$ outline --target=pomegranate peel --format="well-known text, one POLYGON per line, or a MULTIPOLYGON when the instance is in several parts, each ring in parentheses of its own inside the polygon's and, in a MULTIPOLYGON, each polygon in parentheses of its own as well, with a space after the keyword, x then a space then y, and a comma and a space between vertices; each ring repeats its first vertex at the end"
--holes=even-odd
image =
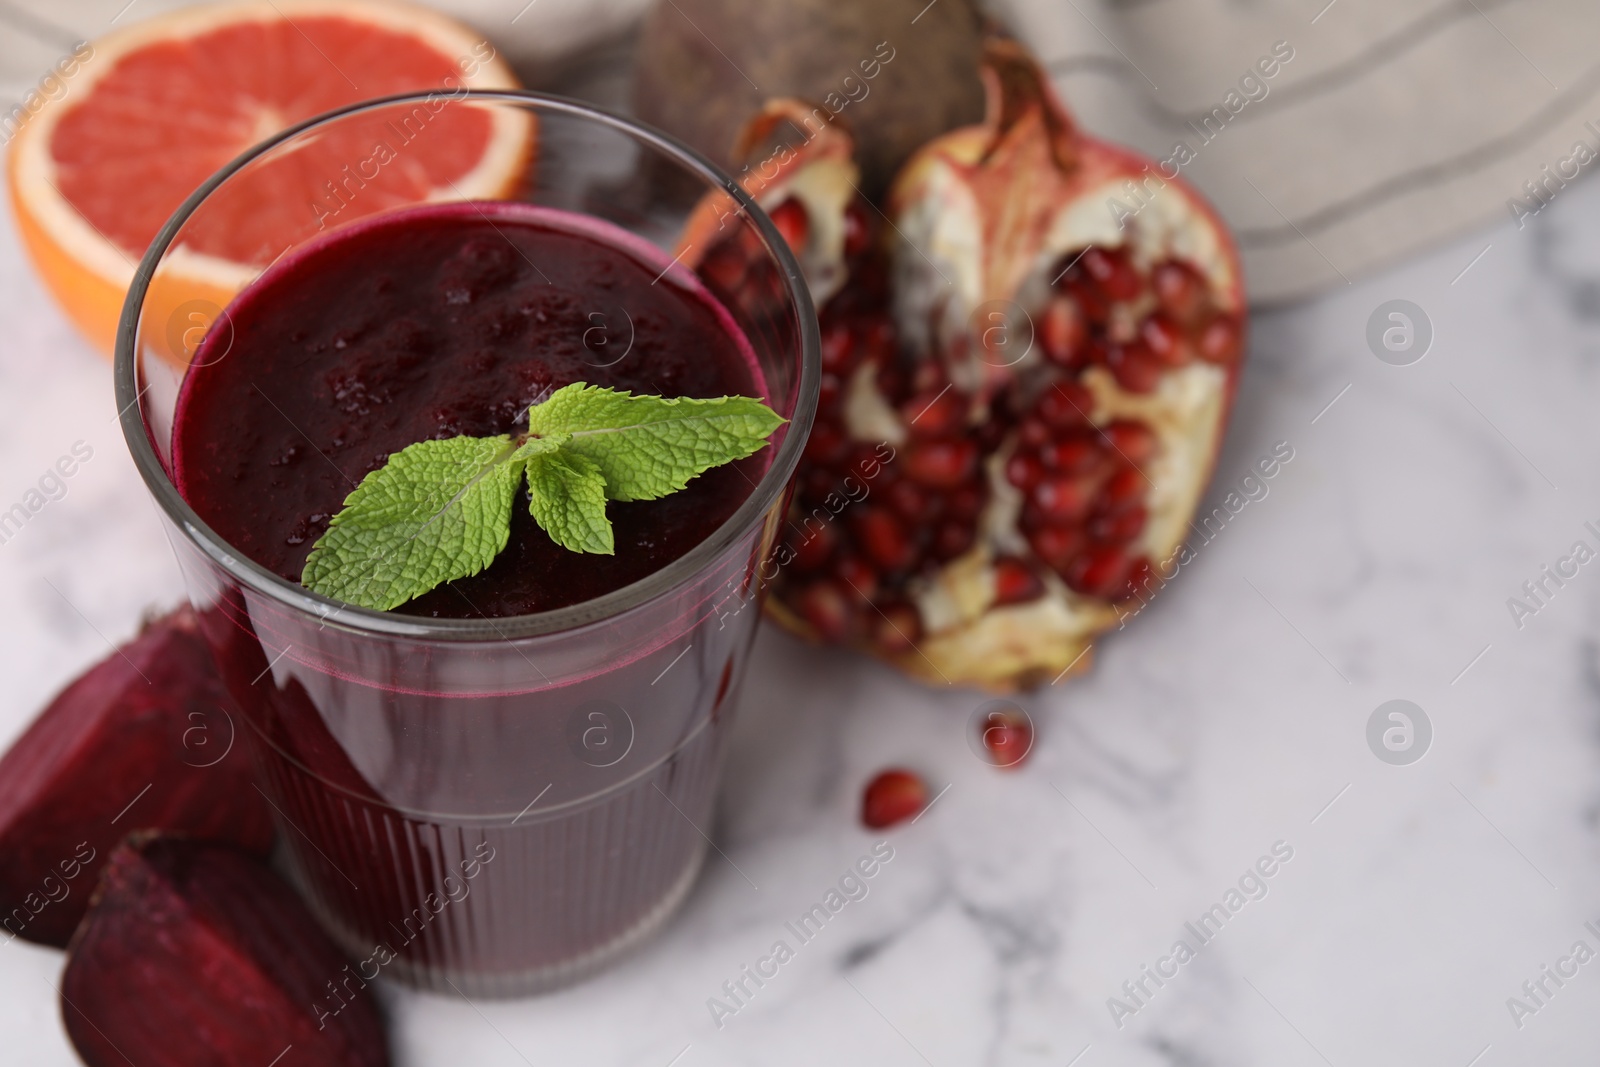
MULTIPOLYGON (((740 184, 769 215, 792 203, 802 209, 807 240, 794 250, 818 307, 841 289, 846 282, 847 206, 859 196, 860 171, 854 159, 855 141, 839 121, 813 128, 815 108, 792 98, 770 100, 745 127, 733 148, 735 158, 753 160, 740 184), (764 158, 754 159, 786 123, 807 136, 799 145, 782 144, 764 158)), ((684 225, 678 246, 681 259, 691 267, 701 267, 718 246, 728 218, 737 214, 738 206, 729 194, 718 192, 704 196, 684 225)))

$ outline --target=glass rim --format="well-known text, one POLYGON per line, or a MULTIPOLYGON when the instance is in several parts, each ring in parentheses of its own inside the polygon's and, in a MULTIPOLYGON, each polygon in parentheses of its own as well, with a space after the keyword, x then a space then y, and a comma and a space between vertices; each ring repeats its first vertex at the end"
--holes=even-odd
POLYGON ((181 497, 152 445, 145 423, 138 380, 137 331, 151 279, 181 228, 218 187, 254 161, 308 131, 366 111, 427 100, 439 90, 409 92, 358 102, 302 121, 249 148, 199 185, 162 227, 138 264, 121 312, 114 351, 113 376, 119 423, 136 468, 164 515, 217 566, 243 587, 291 610, 323 619, 323 624, 374 635, 459 642, 512 640, 571 631, 624 614, 688 583, 726 551, 780 498, 796 469, 815 414, 820 387, 820 328, 800 264, 772 221, 737 181, 699 152, 663 131, 595 105, 532 90, 474 90, 450 93, 452 100, 472 99, 518 105, 598 123, 661 152, 731 198, 760 233, 778 265, 800 321, 800 371, 796 407, 768 470, 739 508, 712 533, 684 555, 635 582, 591 600, 538 613, 498 617, 438 619, 376 611, 322 596, 253 562, 216 534, 181 497))

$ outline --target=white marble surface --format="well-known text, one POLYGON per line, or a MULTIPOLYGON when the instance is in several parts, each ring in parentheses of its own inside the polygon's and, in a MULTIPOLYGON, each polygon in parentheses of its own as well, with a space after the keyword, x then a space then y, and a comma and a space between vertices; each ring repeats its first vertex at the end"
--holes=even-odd
MULTIPOLYGON (((1600 924, 1600 563, 1587 567, 1519 632, 1505 601, 1600 519, 1600 184, 1572 186, 1524 232, 1504 224, 1310 303, 1260 314, 1218 488, 1281 440, 1296 458, 1129 630, 1108 640, 1092 674, 1025 698, 1041 736, 1024 769, 1001 774, 972 757, 963 734, 980 695, 918 688, 871 664, 764 634, 751 670, 715 840, 732 863, 714 857, 681 915, 658 940, 607 974, 566 992, 528 1001, 472 1004, 385 988, 399 1065, 498 1065, 983 1064, 1115 1067, 1594 1064, 1600 1044, 1600 960, 1588 964, 1519 1030, 1505 1005, 1521 986, 1600 924), (886 763, 911 764, 948 791, 918 824, 889 832, 896 856, 854 902, 719 1031, 705 1001, 758 956, 875 841, 855 821, 860 784, 886 763), (1280 839, 1294 854, 1225 929, 1118 1030, 1106 1005, 1280 839), (1380 364, 1363 340, 1368 314, 1396 296, 1420 303, 1437 329, 1431 353, 1409 368, 1380 364), (1397 696, 1418 702, 1435 723, 1433 747, 1415 766, 1389 767, 1369 752, 1363 730, 1374 707, 1397 696)), ((57 687, 135 629, 140 612, 182 595, 170 553, 114 426, 108 366, 76 339, 25 267, 8 216, 0 226, 0 503, 9 505, 79 439, 95 450, 67 491, 0 550, 0 743, 14 735, 57 687)), ((76 1062, 59 1026, 54 990, 61 954, 17 942, 0 946, 0 1060, 43 1067, 76 1062)))

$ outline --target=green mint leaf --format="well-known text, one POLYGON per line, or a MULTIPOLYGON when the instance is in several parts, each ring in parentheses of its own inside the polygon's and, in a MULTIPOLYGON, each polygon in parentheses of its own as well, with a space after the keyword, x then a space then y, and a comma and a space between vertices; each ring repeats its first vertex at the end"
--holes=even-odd
POLYGON ((309 555, 302 576, 303 585, 317 593, 376 610, 390 610, 446 582, 481 573, 503 551, 509 539, 512 507, 518 486, 527 478, 530 514, 555 542, 576 553, 615 554, 614 532, 606 511, 607 501, 649 500, 674 493, 703 471, 754 454, 785 420, 759 401, 751 398, 667 399, 575 383, 529 409, 529 431, 525 436, 467 437, 421 442, 394 454, 351 493, 309 555))
POLYGON ((613 529, 606 512, 606 485, 597 464, 580 454, 563 449, 532 457, 526 465, 532 516, 556 543, 572 551, 614 555, 613 529))
POLYGON ((512 502, 523 472, 509 435, 484 438, 460 437, 416 443, 391 456, 385 466, 369 473, 348 497, 307 559, 301 582, 316 593, 376 610, 390 610, 450 580, 478 574, 495 559, 508 543, 512 502))
POLYGON ((711 399, 667 399, 575 383, 559 390, 529 411, 529 432, 534 435, 571 434, 562 452, 580 454, 598 466, 610 500, 625 501, 654 499, 683 489, 689 480, 708 469, 755 454, 784 420, 759 400, 743 397, 711 399))

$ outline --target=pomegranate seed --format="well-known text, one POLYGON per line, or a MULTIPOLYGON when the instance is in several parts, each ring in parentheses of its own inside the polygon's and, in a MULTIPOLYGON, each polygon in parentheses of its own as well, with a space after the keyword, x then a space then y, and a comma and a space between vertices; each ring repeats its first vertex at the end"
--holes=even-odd
POLYGON ((852 524, 859 546, 869 560, 883 570, 892 572, 903 570, 914 561, 915 547, 908 532, 902 522, 886 509, 869 508, 854 515, 852 524))
POLYGON ((849 445, 840 429, 828 423, 814 424, 803 453, 804 457, 812 463, 830 467, 845 458, 849 445))
POLYGON ((1011 769, 1020 765, 1031 749, 1033 741, 1033 727, 1028 717, 1018 709, 1012 710, 997 709, 988 712, 980 723, 980 740, 994 765, 1003 769, 1011 769))
POLYGON ((1095 466, 1101 455, 1101 450, 1096 442, 1087 436, 1077 434, 1049 442, 1040 451, 1040 458, 1048 468, 1067 473, 1083 473, 1095 466))
POLYGON ((1227 364, 1233 362, 1238 354, 1241 333, 1239 321, 1234 317, 1224 314, 1216 317, 1206 324, 1200 334, 1198 345, 1199 354, 1202 359, 1215 364, 1227 364))
POLYGON ((1191 322, 1202 308, 1207 289, 1206 282, 1196 270, 1187 264, 1174 260, 1168 260, 1157 265, 1152 272, 1152 286, 1161 309, 1181 323, 1191 322))
POLYGON ((977 460, 977 449, 973 442, 965 440, 947 440, 943 441, 919 441, 908 449, 904 458, 906 476, 923 485, 936 489, 952 489, 964 483, 973 473, 977 460))
POLYGON ((812 628, 820 639, 829 642, 840 642, 846 637, 850 629, 851 613, 843 591, 832 582, 823 581, 812 584, 801 591, 795 601, 802 617, 812 628))
POLYGON ((1091 246, 1083 252, 1077 264, 1095 284, 1106 298, 1113 301, 1126 301, 1137 297, 1143 288, 1143 280, 1131 264, 1126 249, 1091 246))
POLYGON ((1114 344, 1108 347, 1106 354, 1106 363, 1119 384, 1126 390, 1136 393, 1148 393, 1153 391, 1159 383, 1162 368, 1160 363, 1145 344, 1136 340, 1121 344, 1114 344))
POLYGON ((1153 355, 1165 366, 1176 367, 1185 365, 1193 356, 1192 347, 1179 326, 1164 313, 1158 312, 1144 319, 1140 329, 1140 338, 1153 355))
POLYGON ((724 242, 712 250, 700 268, 700 273, 712 287, 726 293, 737 293, 744 282, 747 268, 746 260, 731 242, 724 242))
POLYGON ((1083 535, 1078 529, 1048 526, 1036 530, 1029 534, 1029 544, 1040 559, 1058 573, 1064 573, 1086 544, 1083 535))
POLYGON ((834 561, 833 574, 839 578, 851 601, 864 601, 870 603, 878 589, 878 577, 875 571, 858 557, 851 555, 842 555, 834 561))
POLYGON ((921 618, 916 608, 907 604, 895 604, 883 608, 874 626, 875 644, 882 650, 891 654, 902 654, 913 650, 922 633, 921 618))
POLYGON ((885 490, 886 503, 894 512, 911 523, 919 523, 931 518, 936 509, 937 501, 924 489, 909 481, 896 481, 885 490))
POLYGON ((897 350, 897 341, 893 325, 886 317, 872 317, 862 322, 860 328, 860 344, 865 359, 886 359, 895 355, 897 350))
POLYGON ((1081 365, 1088 334, 1085 318, 1073 301, 1061 296, 1051 298, 1039 322, 1038 338, 1046 358, 1059 365, 1070 369, 1081 365))
POLYGON ((812 527, 797 535, 790 545, 794 555, 791 564, 798 572, 807 573, 819 570, 828 562, 838 541, 838 534, 831 524, 818 527, 812 527))
POLYGON ((823 330, 821 340, 821 358, 823 370, 842 375, 851 368, 855 360, 855 338, 848 326, 833 324, 823 330))
POLYGON ((900 411, 910 433, 915 436, 932 438, 952 435, 960 430, 966 413, 963 397, 952 388, 946 387, 937 392, 923 392, 916 394, 901 407, 900 411))
POLYGON ((1044 594, 1044 584, 1025 562, 1014 557, 1000 557, 995 562, 995 605, 1005 605, 1033 600, 1044 594))
POLYGON ((1147 521, 1147 510, 1142 506, 1137 505, 1117 511, 1098 515, 1088 525, 1088 533, 1094 540, 1110 544, 1125 544, 1131 542, 1142 533, 1147 521))
POLYGON ((853 202, 847 207, 844 217, 844 251, 846 256, 853 259, 865 252, 871 240, 871 221, 862 203, 858 200, 853 202))
POLYGON ((1027 452, 1016 452, 1008 459, 1005 468, 1005 475, 1009 483, 1024 491, 1032 489, 1044 475, 1044 467, 1038 455, 1027 452))
POLYGON ((914 817, 924 809, 928 800, 928 790, 922 779, 910 771, 899 769, 881 771, 866 785, 862 799, 861 818, 864 825, 873 829, 883 829, 914 817))
POLYGON ((1052 428, 1058 430, 1069 429, 1082 425, 1088 421, 1088 413, 1093 409, 1093 396, 1086 388, 1074 382, 1057 382, 1041 394, 1034 410, 1038 417, 1052 428))
POLYGON ((1091 325, 1102 325, 1106 323, 1110 315, 1110 303, 1094 283, 1083 275, 1074 271, 1068 273, 1063 280, 1068 294, 1076 303, 1081 314, 1091 325))
POLYGON ((1157 440, 1153 431, 1143 424, 1132 420, 1118 419, 1104 426, 1101 430, 1113 449, 1123 458, 1134 464, 1141 464, 1153 456, 1156 450, 1157 440))
POLYGON ((948 521, 941 524, 935 534, 931 548, 935 559, 942 563, 948 562, 966 553, 972 546, 975 541, 975 530, 969 523, 958 521, 948 521))
POLYGON ((835 410, 843 395, 843 384, 841 379, 837 374, 825 373, 820 376, 818 411, 829 412, 835 410))
POLYGON ((791 249, 797 253, 803 251, 809 240, 810 223, 808 214, 803 204, 796 198, 790 197, 769 212, 770 218, 791 249))
POLYGON ((1132 564, 1122 599, 1144 598, 1146 594, 1153 596, 1163 583, 1156 574, 1151 560, 1145 556, 1141 556, 1132 564))
POLYGON ((1052 476, 1041 481, 1030 494, 1028 502, 1043 521, 1042 525, 1061 525, 1081 518, 1088 512, 1091 501, 1090 487, 1078 479, 1060 476, 1052 476))
POLYGON ((814 506, 822 505, 830 494, 834 493, 838 485, 837 475, 831 471, 818 467, 805 471, 801 489, 801 494, 804 500, 809 502, 814 506))
POLYGON ((1120 548, 1113 546, 1095 546, 1072 561, 1064 576, 1069 587, 1083 595, 1104 598, 1108 598, 1118 593, 1125 585, 1130 569, 1130 560, 1120 548))
POLYGON ((1050 427, 1040 419, 1028 418, 1021 423, 1018 432, 1019 439, 1023 446, 1038 449, 1050 441, 1053 435, 1050 427))
POLYGON ((1142 500, 1147 484, 1142 474, 1134 467, 1122 466, 1108 478, 1099 495, 1099 509, 1106 512, 1124 509, 1142 500))
POLYGON ((969 483, 958 488, 945 499, 945 508, 950 515, 959 519, 974 520, 980 513, 985 502, 986 495, 980 486, 969 483))

